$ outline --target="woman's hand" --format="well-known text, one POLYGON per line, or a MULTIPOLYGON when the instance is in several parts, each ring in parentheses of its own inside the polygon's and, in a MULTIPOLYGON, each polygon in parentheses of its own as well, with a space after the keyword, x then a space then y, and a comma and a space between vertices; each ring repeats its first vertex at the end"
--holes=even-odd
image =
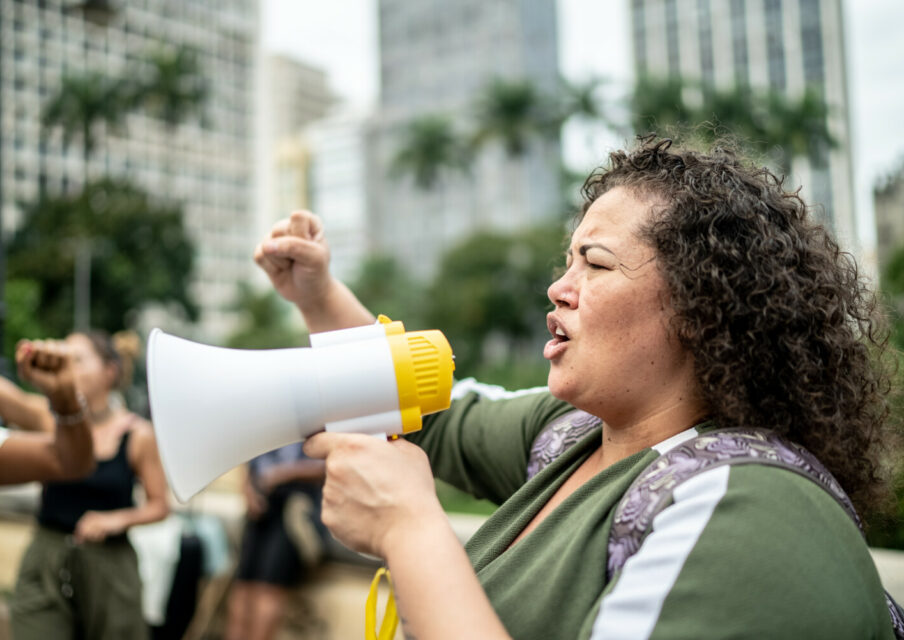
POLYGON ((122 534, 126 529, 128 524, 124 516, 117 511, 102 512, 92 511, 86 511, 76 524, 74 535, 76 542, 80 543, 87 542, 100 542, 111 536, 122 534))
POLYGON ((321 220, 309 211, 295 211, 287 218, 276 223, 269 237, 259 244, 254 253, 254 260, 267 274, 278 293, 287 300, 299 306, 318 303, 326 294, 330 284, 329 261, 329 248, 325 239, 321 220))
POLYGON ((82 409, 77 397, 74 372, 70 352, 64 342, 55 340, 37 341, 22 340, 17 346, 15 357, 19 376, 36 387, 48 397, 52 409, 62 415, 74 414, 82 409))
POLYGON ((426 456, 420 448, 404 440, 388 442, 367 435, 320 433, 308 439, 303 446, 307 456, 326 460, 326 479, 323 491, 322 521, 339 541, 354 550, 385 558, 395 536, 402 535, 432 518, 446 519, 436 496, 431 469, 426 456))

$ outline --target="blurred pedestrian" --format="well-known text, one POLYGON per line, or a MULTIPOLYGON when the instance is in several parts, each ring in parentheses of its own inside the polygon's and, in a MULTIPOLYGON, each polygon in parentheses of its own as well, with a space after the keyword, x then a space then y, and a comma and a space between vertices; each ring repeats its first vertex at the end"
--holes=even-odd
MULTIPOLYGON (((168 514, 166 483, 152 428, 147 421, 111 400, 123 381, 124 364, 107 334, 93 331, 73 333, 64 340, 71 357, 76 389, 82 394, 93 437, 93 452, 98 464, 93 474, 79 481, 46 483, 43 488, 37 531, 23 559, 11 604, 12 635, 19 640, 134 638, 147 637, 147 627, 142 615, 141 590, 136 555, 125 534, 131 526, 158 521, 168 514), (144 491, 146 499, 137 506, 132 499, 136 479, 144 491)), ((15 420, 20 427, 34 431, 48 431, 55 424, 51 408, 18 389, 4 387, 0 396, 0 413, 13 405, 22 410, 15 420)))
POLYGON ((230 594, 226 640, 269 640, 275 636, 283 620, 290 590, 301 582, 318 563, 322 554, 325 530, 320 520, 321 489, 325 471, 323 461, 309 459, 302 453, 301 444, 295 443, 258 456, 249 463, 243 489, 247 508, 247 519, 242 541, 238 566, 230 594))

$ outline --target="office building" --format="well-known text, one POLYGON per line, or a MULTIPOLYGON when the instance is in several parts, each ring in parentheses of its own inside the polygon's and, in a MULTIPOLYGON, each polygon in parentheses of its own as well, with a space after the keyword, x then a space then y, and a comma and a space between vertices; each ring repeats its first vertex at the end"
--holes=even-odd
POLYGON ((841 0, 630 0, 634 58, 637 75, 701 80, 706 84, 722 90, 744 86, 781 92, 792 98, 801 96, 807 86, 816 88, 829 107, 828 126, 838 148, 814 150, 809 157, 794 158, 789 184, 792 189, 802 184, 805 201, 815 206, 816 214, 833 228, 842 243, 851 248, 857 247, 851 152, 852 146, 845 55, 844 23, 841 0))
MULTIPOLYGON (((250 258, 254 243, 254 102, 258 48, 258 2, 254 0, 224 0, 216 3, 199 0, 74 1, 66 0, 0 0, 0 123, 0 185, 2 216, 6 232, 22 222, 19 203, 36 200, 42 179, 49 194, 78 190, 86 175, 89 179, 107 175, 131 179, 157 197, 182 203, 186 226, 197 247, 192 293, 201 310, 199 334, 217 340, 230 330, 236 282, 247 279, 253 267, 250 258), (132 72, 156 50, 186 46, 196 52, 209 94, 202 113, 172 127, 138 109, 128 115, 122 130, 103 131, 86 169, 78 140, 65 148, 60 131, 53 131, 42 148, 41 112, 65 76, 95 72, 117 78, 132 72)), ((168 322, 165 310, 154 316, 158 322, 168 322)))
POLYGON ((445 171, 431 188, 418 188, 409 176, 392 174, 393 160, 403 142, 407 125, 425 115, 440 114, 449 118, 460 135, 473 129, 473 104, 487 83, 496 78, 530 81, 540 92, 555 92, 558 80, 556 0, 452 0, 378 0, 380 75, 379 104, 368 134, 367 199, 373 249, 394 256, 417 277, 425 279, 433 274, 444 249, 481 227, 515 229, 555 217, 560 213, 558 180, 561 152, 558 140, 534 138, 523 156, 511 157, 497 144, 487 145, 478 153, 469 172, 445 171))

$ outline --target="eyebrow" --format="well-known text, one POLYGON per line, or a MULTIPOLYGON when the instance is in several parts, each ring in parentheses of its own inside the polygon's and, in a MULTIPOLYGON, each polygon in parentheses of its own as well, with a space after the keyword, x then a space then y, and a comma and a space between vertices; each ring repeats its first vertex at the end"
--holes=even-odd
MULTIPOLYGON (((600 243, 587 243, 579 247, 578 252, 581 256, 586 256, 587 252, 592 249, 600 249, 605 251, 609 253, 617 259, 617 255, 610 249, 606 246, 600 243)), ((566 252, 566 257, 572 256, 572 251, 570 247, 566 252)))

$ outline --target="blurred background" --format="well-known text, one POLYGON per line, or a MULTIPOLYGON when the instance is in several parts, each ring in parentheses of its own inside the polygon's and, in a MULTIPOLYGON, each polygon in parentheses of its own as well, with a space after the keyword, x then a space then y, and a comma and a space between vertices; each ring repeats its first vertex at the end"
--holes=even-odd
MULTIPOLYGON (((300 315, 274 295, 250 255, 275 221, 302 207, 324 219, 335 274, 350 284, 371 309, 404 321, 408 329, 441 328, 455 348, 458 374, 514 388, 544 384, 545 291, 562 250, 584 177, 612 151, 651 131, 708 140, 733 135, 751 158, 783 173, 875 282, 891 312, 893 340, 904 349, 904 48, 897 31, 904 18, 900 0, 381 0, 0 0, 0 335, 6 376, 14 344, 23 337, 56 336, 86 327, 132 332, 143 340, 152 326, 211 344, 248 348, 306 345, 300 315)), ((904 548, 902 518, 877 518, 871 534, 875 546, 904 548)), ((135 411, 148 412, 141 367, 126 400, 135 411)), ((443 494, 449 508, 483 512, 493 507, 468 503, 450 491, 443 494)))

